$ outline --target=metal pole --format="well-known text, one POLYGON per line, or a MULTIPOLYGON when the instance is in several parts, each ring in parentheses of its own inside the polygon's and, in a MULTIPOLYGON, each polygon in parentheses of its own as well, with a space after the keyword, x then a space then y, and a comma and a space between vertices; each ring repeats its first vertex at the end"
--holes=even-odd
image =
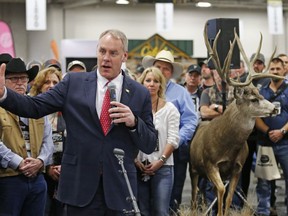
MULTIPOLYGON (((114 154, 118 160, 119 164, 121 165, 122 171, 123 174, 127 185, 131 200, 132 200, 133 210, 131 211, 135 213, 135 216, 141 216, 136 199, 133 193, 130 182, 128 177, 127 172, 124 166, 124 154, 125 154, 123 150, 119 149, 114 149, 114 154)), ((129 213, 131 212, 127 211, 123 213, 129 213)))

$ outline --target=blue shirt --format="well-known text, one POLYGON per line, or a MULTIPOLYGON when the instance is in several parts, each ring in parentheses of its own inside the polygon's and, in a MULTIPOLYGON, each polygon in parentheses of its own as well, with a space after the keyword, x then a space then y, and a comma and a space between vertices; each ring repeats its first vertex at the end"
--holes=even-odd
POLYGON ((178 110, 180 114, 180 129, 179 133, 180 137, 179 146, 183 145, 181 144, 186 144, 191 141, 198 123, 198 116, 196 112, 195 113, 195 108, 192 100, 187 90, 183 87, 171 81, 168 81, 166 88, 166 100, 173 103, 176 107, 178 110))
MULTIPOLYGON (((269 102, 280 102, 281 108, 281 112, 279 115, 271 117, 267 117, 263 118, 262 119, 267 126, 272 130, 280 129, 287 123, 288 119, 288 87, 286 87, 286 89, 277 96, 274 100, 269 102)), ((263 145, 272 145, 278 144, 276 145, 288 144, 288 139, 286 138, 282 139, 278 142, 277 143, 273 143, 266 135, 267 134, 260 133, 260 138, 258 144, 263 145)), ((269 87, 269 83, 265 85, 260 89, 260 93, 264 98, 268 100, 273 97, 276 93, 273 92, 269 87)), ((281 86, 282 89, 282 85, 285 85, 284 81, 281 86)))

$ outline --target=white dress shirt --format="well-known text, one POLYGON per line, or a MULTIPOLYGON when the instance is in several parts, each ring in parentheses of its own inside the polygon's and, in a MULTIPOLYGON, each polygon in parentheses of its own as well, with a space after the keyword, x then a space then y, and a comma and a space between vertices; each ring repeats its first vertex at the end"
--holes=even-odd
MULTIPOLYGON (((107 88, 107 84, 108 80, 104 77, 100 75, 99 70, 97 70, 97 78, 98 76, 97 83, 96 102, 96 110, 99 118, 100 118, 102 107, 104 96, 106 92, 107 88)), ((121 94, 122 93, 123 77, 122 73, 119 73, 119 75, 111 81, 109 82, 116 86, 116 98, 117 102, 120 102, 121 94)))

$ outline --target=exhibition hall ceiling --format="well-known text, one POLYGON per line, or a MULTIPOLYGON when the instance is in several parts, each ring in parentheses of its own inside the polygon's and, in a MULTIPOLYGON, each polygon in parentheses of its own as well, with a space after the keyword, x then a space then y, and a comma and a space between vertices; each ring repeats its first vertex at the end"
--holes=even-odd
MULTIPOLYGON (((267 0, 201 0, 207 2, 212 3, 212 8, 245 8, 250 9, 265 10, 267 7, 267 0)), ((64 8, 69 8, 95 5, 116 4, 116 0, 47 0, 47 4, 62 4, 64 8)), ((196 5, 200 0, 126 0, 130 2, 127 6, 133 6, 139 4, 153 4, 157 2, 173 2, 175 6, 196 7, 196 5)), ((25 3, 25 0, 0 0, 0 3, 25 3)), ((283 8, 285 11, 288 10, 288 0, 283 0, 283 8)))

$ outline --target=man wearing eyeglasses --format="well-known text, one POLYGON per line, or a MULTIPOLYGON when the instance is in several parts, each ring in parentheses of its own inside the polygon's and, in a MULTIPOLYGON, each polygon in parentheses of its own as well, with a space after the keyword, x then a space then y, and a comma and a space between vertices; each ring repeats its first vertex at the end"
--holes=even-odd
MULTIPOLYGON (((15 115, 0 107, 0 135, 1 139, 0 146, 0 215, 21 215, 25 216, 38 215, 44 215, 47 188, 46 183, 42 174, 43 168, 50 163, 53 151, 52 131, 51 126, 46 118, 34 119, 23 118, 15 115)), ((7 65, 5 73, 5 83, 6 87, 22 95, 26 93, 28 82, 32 80, 36 77, 38 70, 37 66, 27 70, 24 62, 19 58, 13 58, 7 65)))

